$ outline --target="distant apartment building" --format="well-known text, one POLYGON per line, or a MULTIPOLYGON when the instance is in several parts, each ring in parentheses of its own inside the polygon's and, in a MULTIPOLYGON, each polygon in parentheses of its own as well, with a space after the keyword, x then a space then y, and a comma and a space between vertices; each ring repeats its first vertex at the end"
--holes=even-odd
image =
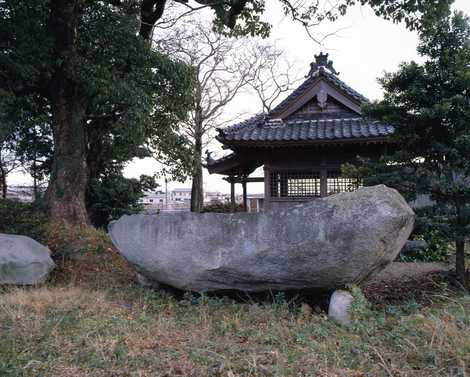
POLYGON ((9 186, 8 185, 6 198, 12 200, 23 202, 33 202, 34 198, 34 191, 32 186, 20 185, 16 185, 18 186, 12 185, 14 186, 9 186))
POLYGON ((146 206, 155 206, 162 205, 166 204, 166 194, 162 191, 158 191, 154 192, 149 192, 145 193, 145 196, 140 199, 140 203, 146 206))
POLYGON ((153 213, 155 211, 170 211, 168 212, 189 210, 191 194, 190 189, 176 189, 166 193, 162 191, 149 192, 145 193, 145 196, 140 199, 140 203, 143 204, 146 209, 149 213, 153 213))
POLYGON ((171 191, 171 200, 178 202, 190 202, 191 198, 191 188, 176 188, 171 191))
POLYGON ((215 191, 205 191, 204 194, 204 202, 207 203, 223 203, 229 200, 229 195, 215 191))
MULTIPOLYGON (((149 211, 176 211, 189 210, 191 198, 191 188, 176 188, 166 193, 162 191, 151 192, 147 192, 144 197, 139 200, 149 211)), ((204 191, 204 203, 207 205, 215 203, 225 203, 229 202, 230 198, 228 194, 223 193, 216 191, 204 191)), ((262 210, 263 206, 263 195, 252 194, 248 196, 248 211, 253 212, 258 212, 262 210)), ((236 202, 241 204, 242 200, 241 195, 236 195, 236 202)))

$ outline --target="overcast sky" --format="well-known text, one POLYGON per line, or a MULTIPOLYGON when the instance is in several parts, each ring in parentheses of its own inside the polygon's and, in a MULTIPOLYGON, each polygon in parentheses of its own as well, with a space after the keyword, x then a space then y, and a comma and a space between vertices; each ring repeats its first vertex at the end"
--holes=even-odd
MULTIPOLYGON (((317 29, 312 30, 314 35, 325 35, 336 31, 335 35, 326 39, 323 46, 314 43, 307 35, 303 28, 284 15, 277 1, 267 0, 269 6, 264 18, 273 25, 270 38, 285 52, 287 58, 294 63, 302 75, 308 74, 309 64, 320 51, 328 52, 336 70, 340 72, 339 78, 371 100, 380 99, 382 92, 376 80, 386 71, 395 71, 400 62, 419 59, 416 53, 417 39, 416 34, 407 30, 403 24, 396 24, 376 17, 368 7, 357 6, 350 9, 346 15, 333 23, 324 23, 317 29)), ((227 109, 226 116, 241 113, 249 115, 259 111, 259 104, 253 96, 241 94, 227 109)), ((131 162, 124 171, 127 177, 137 177, 141 174, 153 175, 159 168, 155 161, 149 159, 131 162)), ((210 175, 205 172, 205 190, 229 192, 229 184, 216 175, 210 175)), ((454 8, 470 14, 470 0, 456 0, 454 8)), ((263 193, 263 184, 248 184, 248 193, 263 193)), ((10 183, 27 183, 30 179, 20 174, 15 174, 10 183)), ((183 183, 170 183, 168 188, 183 187, 190 187, 190 181, 183 183)), ((210 148, 218 155, 223 155, 216 140, 210 148)), ((256 171, 252 175, 262 176, 262 171, 256 171)))

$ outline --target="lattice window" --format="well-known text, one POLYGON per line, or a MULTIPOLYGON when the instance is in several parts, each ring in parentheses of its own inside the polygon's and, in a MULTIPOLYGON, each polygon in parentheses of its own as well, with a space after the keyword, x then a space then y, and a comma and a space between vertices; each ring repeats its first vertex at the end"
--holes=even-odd
POLYGON ((316 171, 315 172, 307 171, 292 172, 286 171, 288 172, 271 172, 271 197, 276 197, 280 198, 285 197, 289 198, 316 197, 320 196, 320 172, 316 171))
POLYGON ((327 195, 331 195, 336 193, 345 192, 349 192, 354 191, 362 185, 360 179, 352 178, 345 178, 341 177, 339 171, 328 171, 327 176, 327 195))

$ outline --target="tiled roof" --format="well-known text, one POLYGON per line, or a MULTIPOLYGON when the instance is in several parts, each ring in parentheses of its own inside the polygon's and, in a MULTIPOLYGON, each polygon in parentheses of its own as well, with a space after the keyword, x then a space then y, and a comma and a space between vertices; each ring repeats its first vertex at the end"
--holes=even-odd
POLYGON ((350 118, 323 119, 305 120, 293 120, 285 122, 279 121, 264 121, 266 114, 261 114, 251 118, 246 121, 219 131, 220 133, 218 137, 219 141, 259 141, 266 142, 289 141, 323 141, 334 140, 353 141, 359 139, 366 139, 383 138, 392 135, 394 131, 393 126, 373 121, 369 121, 360 117, 350 118))
POLYGON ((218 140, 226 144, 237 142, 261 142, 265 143, 278 142, 299 142, 316 143, 332 141, 345 142, 382 140, 393 134, 394 130, 393 126, 362 118, 359 113, 354 111, 316 112, 295 117, 280 119, 279 115, 287 109, 294 102, 311 88, 319 77, 328 82, 351 100, 355 101, 359 105, 369 100, 344 83, 334 74, 321 66, 309 74, 308 78, 290 95, 275 108, 268 113, 258 114, 240 123, 219 130, 218 140))
POLYGON ((286 108, 306 91, 317 78, 321 77, 325 79, 340 90, 359 102, 369 102, 369 100, 365 97, 346 84, 341 80, 334 74, 329 72, 323 67, 319 67, 317 71, 313 73, 296 89, 284 100, 278 105, 270 111, 270 114, 274 114, 282 112, 286 108))
POLYGON ((233 152, 230 153, 217 159, 210 158, 206 158, 206 164, 209 165, 213 164, 215 162, 219 163, 222 162, 228 161, 232 159, 236 159, 237 157, 235 153, 233 152))
POLYGON ((267 113, 259 113, 241 122, 233 124, 224 128, 218 128, 219 133, 227 134, 230 133, 236 133, 245 129, 243 128, 263 125, 265 122, 269 120, 269 117, 267 113))

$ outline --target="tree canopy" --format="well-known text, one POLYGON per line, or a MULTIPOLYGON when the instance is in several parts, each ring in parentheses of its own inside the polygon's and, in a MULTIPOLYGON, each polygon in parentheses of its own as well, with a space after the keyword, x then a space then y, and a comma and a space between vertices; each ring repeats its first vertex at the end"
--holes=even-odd
MULTIPOLYGON (((53 152, 50 167, 50 177, 45 199, 50 216, 56 220, 79 224, 87 223, 86 192, 90 180, 95 179, 107 169, 116 170, 105 164, 122 164, 131 158, 145 154, 149 148, 176 161, 185 160, 185 143, 173 130, 179 119, 185 116, 190 105, 191 75, 186 65, 153 50, 151 42, 155 25, 161 19, 170 3, 183 4, 190 12, 208 8, 214 11, 214 26, 217 31, 233 35, 258 35, 264 37, 269 34, 270 26, 262 17, 268 5, 264 0, 86 0, 2 0, 0 4, 0 120, 2 127, 25 128, 47 124, 51 129, 53 152)), ((333 20, 345 13, 347 8, 357 3, 370 5, 377 14, 397 22, 405 21, 409 28, 420 28, 422 18, 430 8, 437 9, 449 7, 452 0, 340 0, 332 6, 329 1, 293 2, 289 0, 278 0, 286 13, 307 28, 325 20, 333 20)))
MULTIPOLYGON (((42 155, 54 154, 56 168, 71 163, 67 169, 74 175, 78 175, 79 170, 70 160, 76 160, 86 166, 83 191, 87 188, 96 187, 96 181, 111 182, 122 169, 124 164, 135 157, 149 156, 152 150, 167 158, 168 163, 185 157, 184 139, 176 131, 180 120, 185 118, 190 106, 190 69, 185 65, 150 48, 149 44, 137 34, 139 10, 137 2, 127 2, 115 7, 105 2, 88 2, 83 8, 77 22, 73 46, 67 53, 59 54, 53 46, 57 41, 57 36, 48 32, 52 26, 53 10, 49 1, 8 1, 0 3, 0 16, 2 20, 0 28, 1 49, 0 62, 1 91, 4 95, 1 100, 0 121, 4 129, 8 128, 20 137, 21 153, 24 159, 32 162, 40 145, 42 155), (75 126, 71 119, 58 119, 73 130, 69 135, 61 135, 54 123, 58 121, 57 116, 58 106, 79 107, 75 110, 74 119, 80 118, 75 126), (83 148, 81 156, 64 156, 69 151, 58 151, 58 138, 65 142, 64 149, 83 148), (61 79, 73 82, 72 88, 59 89, 61 79), (38 144, 38 129, 46 143, 38 144), (44 132, 51 137, 44 138, 44 132)), ((54 164, 48 164, 48 170, 54 180, 54 164)))
POLYGON ((420 40, 417 52, 426 60, 423 64, 412 62, 402 64, 397 72, 386 74, 380 81, 385 91, 384 100, 366 106, 366 115, 395 126, 394 144, 388 154, 378 162, 370 161, 358 168, 349 168, 347 173, 365 177, 365 184, 385 183, 398 189, 410 199, 414 199, 417 195, 430 195, 434 205, 418 212, 419 221, 422 226, 438 229, 446 238, 455 242, 457 253, 457 272, 460 282, 465 280, 465 264, 464 245, 470 234, 470 32, 470 19, 461 13, 440 12, 436 9, 425 18, 419 33, 420 40))

